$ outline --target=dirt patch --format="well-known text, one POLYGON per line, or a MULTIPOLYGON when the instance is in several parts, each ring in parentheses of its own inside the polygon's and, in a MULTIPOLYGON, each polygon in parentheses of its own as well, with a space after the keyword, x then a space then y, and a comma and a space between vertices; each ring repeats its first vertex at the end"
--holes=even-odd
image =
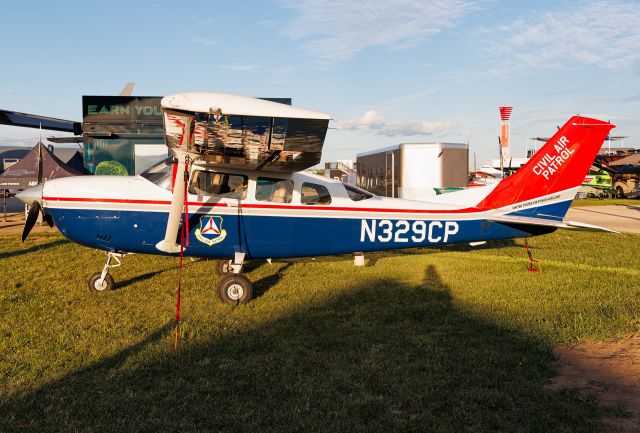
POLYGON ((620 409, 630 416, 611 417, 603 420, 607 432, 640 432, 640 334, 635 334, 614 342, 596 342, 571 346, 562 346, 556 349, 558 357, 557 367, 559 374, 547 388, 556 390, 571 389, 576 389, 586 394, 593 393, 597 398, 600 405, 609 408, 620 409))

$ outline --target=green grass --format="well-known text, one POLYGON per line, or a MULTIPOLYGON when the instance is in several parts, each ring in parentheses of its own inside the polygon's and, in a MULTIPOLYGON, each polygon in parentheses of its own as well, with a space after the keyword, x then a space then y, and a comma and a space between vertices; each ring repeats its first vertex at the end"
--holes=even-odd
POLYGON ((455 432, 468 431, 569 432, 598 430, 603 408, 572 392, 552 392, 543 387, 553 377, 554 345, 584 340, 609 339, 640 329, 640 273, 637 254, 640 236, 563 232, 529 240, 535 257, 542 261, 543 273, 529 273, 522 241, 504 242, 483 248, 455 247, 367 255, 368 267, 355 269, 349 256, 252 263, 246 267, 258 296, 249 304, 235 307, 219 304, 214 291, 218 278, 213 273, 214 261, 186 259, 183 280, 183 319, 179 352, 172 350, 177 271, 177 258, 135 255, 124 257, 123 267, 112 270, 118 290, 94 295, 85 288, 88 277, 102 266, 104 255, 53 236, 33 236, 23 245, 14 237, 0 237, 0 431, 220 431, 379 432, 412 431, 455 432))
POLYGON ((602 199, 598 198, 587 198, 585 199, 575 199, 572 203, 571 207, 592 206, 622 205, 627 206, 640 206, 640 199, 629 199, 607 198, 602 199))

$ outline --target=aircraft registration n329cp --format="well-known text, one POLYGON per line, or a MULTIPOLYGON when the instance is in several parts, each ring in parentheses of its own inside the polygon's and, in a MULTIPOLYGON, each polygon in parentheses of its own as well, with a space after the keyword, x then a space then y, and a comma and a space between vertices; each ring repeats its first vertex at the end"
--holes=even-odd
POLYGON ((108 252, 103 270, 94 274, 88 282, 92 291, 110 290, 115 283, 109 272, 122 255, 129 253, 178 255, 217 258, 216 272, 225 275, 218 284, 218 296, 225 303, 246 303, 252 298, 252 283, 241 273, 245 260, 330 255, 527 237, 549 233, 561 228, 600 230, 595 226, 564 221, 565 214, 613 124, 575 115, 520 169, 497 184, 434 196, 429 202, 380 197, 335 180, 302 172, 319 162, 330 115, 265 100, 217 93, 184 93, 164 97, 161 102, 170 158, 138 176, 85 176, 56 179, 20 193, 19 198, 32 206, 23 233, 24 241, 41 211, 71 241, 108 252))

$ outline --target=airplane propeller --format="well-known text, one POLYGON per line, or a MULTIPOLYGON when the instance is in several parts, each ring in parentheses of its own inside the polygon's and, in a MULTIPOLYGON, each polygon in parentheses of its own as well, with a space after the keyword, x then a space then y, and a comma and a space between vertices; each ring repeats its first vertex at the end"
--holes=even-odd
POLYGON ((22 242, 24 242, 35 224, 38 218, 41 208, 40 204, 36 201, 34 201, 31 206, 28 213, 24 227, 22 235, 22 242))
POLYGON ((30 205, 22 235, 22 241, 24 242, 37 221, 39 214, 42 213, 44 222, 45 220, 51 228, 55 225, 50 215, 44 212, 41 205, 43 185, 41 184, 34 187, 27 189, 16 194, 16 198, 28 205, 30 205))

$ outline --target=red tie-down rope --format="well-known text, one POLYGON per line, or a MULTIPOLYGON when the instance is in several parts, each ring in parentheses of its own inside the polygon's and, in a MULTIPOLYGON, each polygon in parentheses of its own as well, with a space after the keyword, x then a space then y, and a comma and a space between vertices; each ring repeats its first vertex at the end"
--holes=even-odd
POLYGON ((533 255, 529 247, 527 239, 525 237, 525 250, 529 259, 529 264, 528 271, 531 272, 542 272, 542 268, 541 263, 537 260, 533 259, 533 255))
POLYGON ((189 162, 187 158, 185 161, 184 182, 184 211, 184 222, 181 226, 179 262, 178 287, 176 305, 176 314, 175 318, 176 322, 174 341, 174 351, 177 351, 179 342, 179 327, 181 319, 181 279, 183 264, 183 252, 184 248, 189 246, 189 224, 188 201, 188 189, 187 191, 189 174, 188 166, 189 162))

